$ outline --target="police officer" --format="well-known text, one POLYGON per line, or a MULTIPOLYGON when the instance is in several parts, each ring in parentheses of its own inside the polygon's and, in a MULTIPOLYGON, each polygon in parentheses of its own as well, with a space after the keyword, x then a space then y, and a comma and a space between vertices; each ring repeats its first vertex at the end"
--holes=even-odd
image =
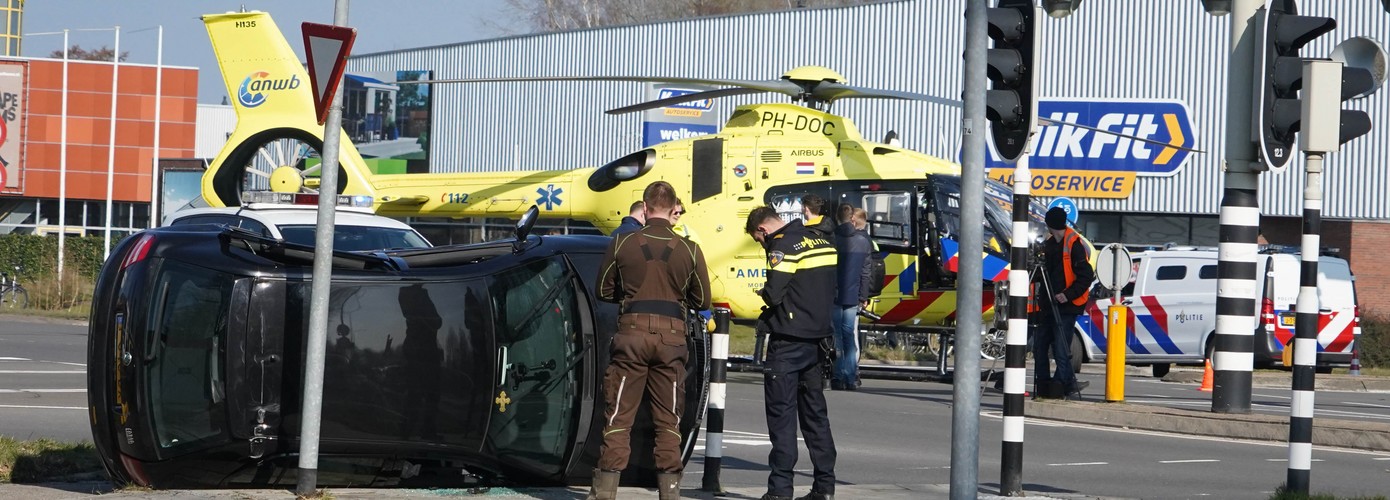
POLYGON ((1045 388, 1052 384, 1058 386, 1067 399, 1079 399, 1079 392, 1090 383, 1076 380, 1071 364, 1070 349, 1073 327, 1077 318, 1084 310, 1089 298, 1089 287, 1096 277, 1089 263, 1087 247, 1078 233, 1069 227, 1065 210, 1060 207, 1052 207, 1044 216, 1050 235, 1043 243, 1043 272, 1037 278, 1042 282, 1034 285, 1034 297, 1030 309, 1035 318, 1036 329, 1034 335, 1035 394, 1051 395, 1045 388), (1055 376, 1049 377, 1049 353, 1056 366, 1055 376))
POLYGON ((829 363, 830 338, 832 334, 831 314, 836 286, 836 249, 829 240, 808 230, 799 220, 784 222, 772 207, 758 207, 749 214, 745 230, 767 250, 768 268, 767 281, 760 293, 767 306, 762 318, 771 334, 764 371, 765 411, 772 448, 769 458, 768 490, 762 500, 790 500, 793 493, 793 469, 798 457, 796 428, 798 421, 814 467, 812 491, 800 500, 833 500, 835 484, 834 470, 836 455, 823 389, 825 365, 829 363))
POLYGON ((646 219, 643 229, 614 237, 600 268, 598 297, 602 300, 621 304, 618 329, 612 342, 610 363, 605 374, 606 423, 599 461, 588 500, 614 500, 621 470, 627 467, 630 453, 630 431, 644 392, 650 397, 652 418, 656 427, 654 457, 658 475, 659 499, 668 500, 679 499, 679 485, 682 469, 679 422, 688 354, 686 344, 688 310, 709 309, 710 289, 705 257, 697 245, 673 232, 670 221, 678 200, 670 183, 657 180, 643 191, 646 219))

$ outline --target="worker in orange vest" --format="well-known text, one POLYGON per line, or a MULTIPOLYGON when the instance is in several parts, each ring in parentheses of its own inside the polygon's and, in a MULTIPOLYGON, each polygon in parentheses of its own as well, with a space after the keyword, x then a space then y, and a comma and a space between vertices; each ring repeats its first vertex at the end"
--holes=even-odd
POLYGON ((1089 298, 1089 289, 1096 276, 1090 264, 1087 247, 1078 233, 1069 226, 1065 210, 1054 206, 1046 214, 1045 219, 1050 235, 1042 244, 1044 256, 1041 273, 1034 276, 1033 295, 1030 310, 1033 315, 1034 333, 1035 397, 1045 397, 1056 392, 1046 389, 1051 383, 1059 386, 1067 399, 1079 399, 1080 393, 1089 383, 1077 381, 1070 356, 1070 349, 1077 317, 1084 312, 1089 298), (1054 374, 1049 376, 1049 354, 1056 366, 1054 374))

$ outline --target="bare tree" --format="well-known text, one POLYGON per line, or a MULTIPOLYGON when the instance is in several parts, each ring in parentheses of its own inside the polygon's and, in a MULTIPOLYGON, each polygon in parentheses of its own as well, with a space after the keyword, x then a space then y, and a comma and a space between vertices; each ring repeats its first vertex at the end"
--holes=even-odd
MULTIPOLYGON (((72 45, 68 50, 68 58, 74 60, 101 61, 113 61, 114 50, 108 47, 104 46, 98 49, 90 50, 83 49, 80 45, 72 45)), ((49 54, 50 58, 62 59, 64 56, 63 50, 55 50, 49 54)), ((126 61, 129 55, 129 51, 123 51, 120 55, 120 61, 126 61)))
POLYGON ((869 2, 871 0, 507 0, 511 7, 530 23, 533 29, 539 31, 556 31, 661 21, 697 17, 818 7, 855 5, 869 2))

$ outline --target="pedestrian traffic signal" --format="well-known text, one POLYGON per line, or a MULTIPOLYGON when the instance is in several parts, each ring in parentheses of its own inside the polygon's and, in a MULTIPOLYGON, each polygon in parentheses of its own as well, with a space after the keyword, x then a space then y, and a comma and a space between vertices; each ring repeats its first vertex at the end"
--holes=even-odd
POLYGON ((1335 18, 1297 15, 1293 0, 1276 0, 1260 12, 1257 51, 1257 71, 1255 112, 1257 116, 1256 133, 1265 165, 1271 170, 1281 171, 1296 149, 1296 137, 1301 121, 1301 104, 1299 98, 1303 75, 1302 60, 1298 51, 1311 41, 1335 28, 1335 18))
POLYGON ((1012 162, 1018 159, 1025 151, 1028 140, 1036 125, 1036 97, 1034 93, 1037 73, 1035 49, 1037 45, 1036 34, 1037 11, 1032 0, 999 0, 998 7, 988 9, 987 15, 989 36, 994 42, 994 47, 988 50, 988 76, 992 83, 986 97, 986 116, 991 125, 991 136, 996 150, 1005 161, 1012 162))

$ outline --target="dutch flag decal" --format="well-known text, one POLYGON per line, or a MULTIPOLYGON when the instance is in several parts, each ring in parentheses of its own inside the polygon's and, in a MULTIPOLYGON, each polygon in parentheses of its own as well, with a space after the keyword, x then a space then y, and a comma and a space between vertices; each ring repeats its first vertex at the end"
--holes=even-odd
POLYGON ((815 167, 813 162, 796 162, 796 173, 803 175, 813 175, 815 172, 815 167))

